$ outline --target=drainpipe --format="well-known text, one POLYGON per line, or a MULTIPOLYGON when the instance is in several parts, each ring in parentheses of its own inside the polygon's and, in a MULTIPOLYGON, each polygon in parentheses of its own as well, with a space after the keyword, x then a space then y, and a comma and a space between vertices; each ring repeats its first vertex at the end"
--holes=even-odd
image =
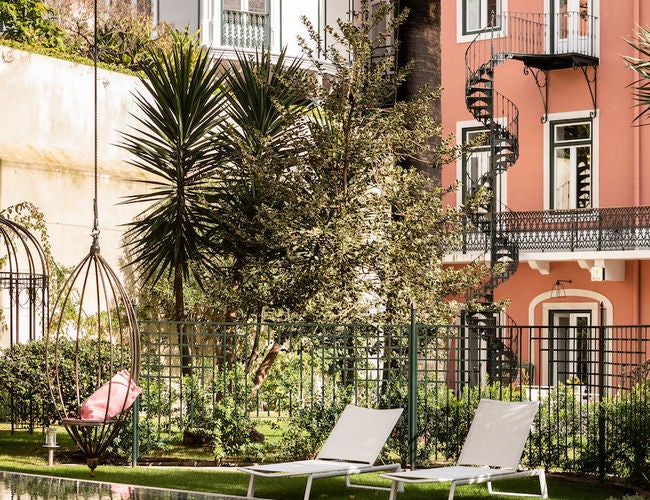
MULTIPOLYGON (((633 186, 634 206, 641 206, 641 149, 640 126, 634 126, 632 131, 633 135, 633 186)), ((634 285, 633 316, 636 320, 636 324, 640 324, 641 319, 640 315, 641 291, 640 275, 642 267, 638 259, 635 264, 636 278, 634 285)), ((633 7, 634 25, 635 31, 640 25, 640 20, 641 0, 636 0, 633 7)), ((635 48, 633 56, 638 58, 641 54, 635 48)), ((634 108, 634 114, 636 115, 638 109, 634 108)))
MULTIPOLYGON (((281 51, 284 45, 283 36, 283 23, 285 18, 283 8, 283 4, 282 0, 280 0, 279 5, 278 26, 279 24, 279 42, 278 51, 281 51)), ((271 10, 267 4, 267 10, 269 13, 269 29, 271 26, 272 17, 270 10, 271 10)), ((319 16, 320 14, 320 8, 319 10, 319 16)), ((320 25, 318 29, 320 30, 320 25)))
MULTIPOLYGON (((640 179, 641 171, 640 167, 641 161, 641 153, 640 126, 633 126, 633 182, 634 202, 635 206, 639 206, 641 203, 641 184, 640 179)), ((640 18, 641 0, 637 0, 634 4, 634 11, 633 15, 634 19, 634 29, 637 30, 640 25, 640 18)), ((632 57, 639 58, 640 54, 636 48, 632 57)), ((636 116, 638 111, 635 106, 633 110, 633 116, 636 116)))

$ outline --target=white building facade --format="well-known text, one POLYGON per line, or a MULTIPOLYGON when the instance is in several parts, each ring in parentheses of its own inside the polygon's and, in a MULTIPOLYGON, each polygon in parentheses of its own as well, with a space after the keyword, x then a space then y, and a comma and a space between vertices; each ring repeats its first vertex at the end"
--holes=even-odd
MULTIPOLYGON (((216 54, 231 58, 236 50, 242 51, 269 48, 272 53, 277 53, 286 46, 288 57, 300 57, 302 52, 298 43, 298 37, 308 39, 303 20, 304 16, 321 34, 325 25, 335 26, 337 19, 347 19, 350 11, 354 8, 353 0, 155 0, 152 5, 154 21, 171 23, 178 29, 188 28, 191 33, 200 30, 201 43, 213 49, 216 54)), ((329 43, 325 34, 325 43, 329 43)))

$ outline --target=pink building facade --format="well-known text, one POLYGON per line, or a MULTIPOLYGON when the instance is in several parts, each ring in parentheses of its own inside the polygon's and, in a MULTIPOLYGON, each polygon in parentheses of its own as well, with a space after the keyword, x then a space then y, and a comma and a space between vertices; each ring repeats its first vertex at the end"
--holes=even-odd
POLYGON ((643 0, 457 0, 442 2, 442 116, 445 132, 455 135, 458 143, 477 138, 478 145, 471 154, 443 167, 443 186, 459 180, 460 190, 448 200, 450 204, 462 205, 464 198, 480 187, 493 193, 492 203, 474 223, 460 252, 449 256, 449 263, 464 264, 480 258, 499 269, 500 275, 476 294, 481 303, 510 299, 506 311, 495 318, 498 324, 555 326, 555 346, 546 345, 546 350, 561 349, 567 360, 581 357, 579 341, 574 337, 582 325, 650 325, 650 127, 639 127, 631 85, 637 75, 626 67, 621 55, 638 56, 625 39, 632 39, 638 26, 650 26, 650 3, 643 0))

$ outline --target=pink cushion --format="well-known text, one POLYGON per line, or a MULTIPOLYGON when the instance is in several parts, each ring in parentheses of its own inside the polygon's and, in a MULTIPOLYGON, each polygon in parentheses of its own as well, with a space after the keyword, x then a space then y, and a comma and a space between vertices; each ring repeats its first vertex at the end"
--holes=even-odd
POLYGON ((116 416, 130 407, 141 392, 141 388, 137 386, 127 370, 122 370, 112 377, 111 381, 103 385, 83 402, 80 413, 81 418, 87 420, 107 420, 116 416))

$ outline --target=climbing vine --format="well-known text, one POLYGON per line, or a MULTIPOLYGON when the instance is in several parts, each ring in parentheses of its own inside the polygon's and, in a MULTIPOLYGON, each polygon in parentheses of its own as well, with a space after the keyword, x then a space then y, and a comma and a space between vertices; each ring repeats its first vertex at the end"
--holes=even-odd
POLYGON ((37 237, 40 241, 48 266, 53 263, 50 242, 44 215, 40 209, 35 204, 26 201, 6 208, 0 211, 0 216, 19 224, 29 231, 35 231, 38 235, 37 237))

